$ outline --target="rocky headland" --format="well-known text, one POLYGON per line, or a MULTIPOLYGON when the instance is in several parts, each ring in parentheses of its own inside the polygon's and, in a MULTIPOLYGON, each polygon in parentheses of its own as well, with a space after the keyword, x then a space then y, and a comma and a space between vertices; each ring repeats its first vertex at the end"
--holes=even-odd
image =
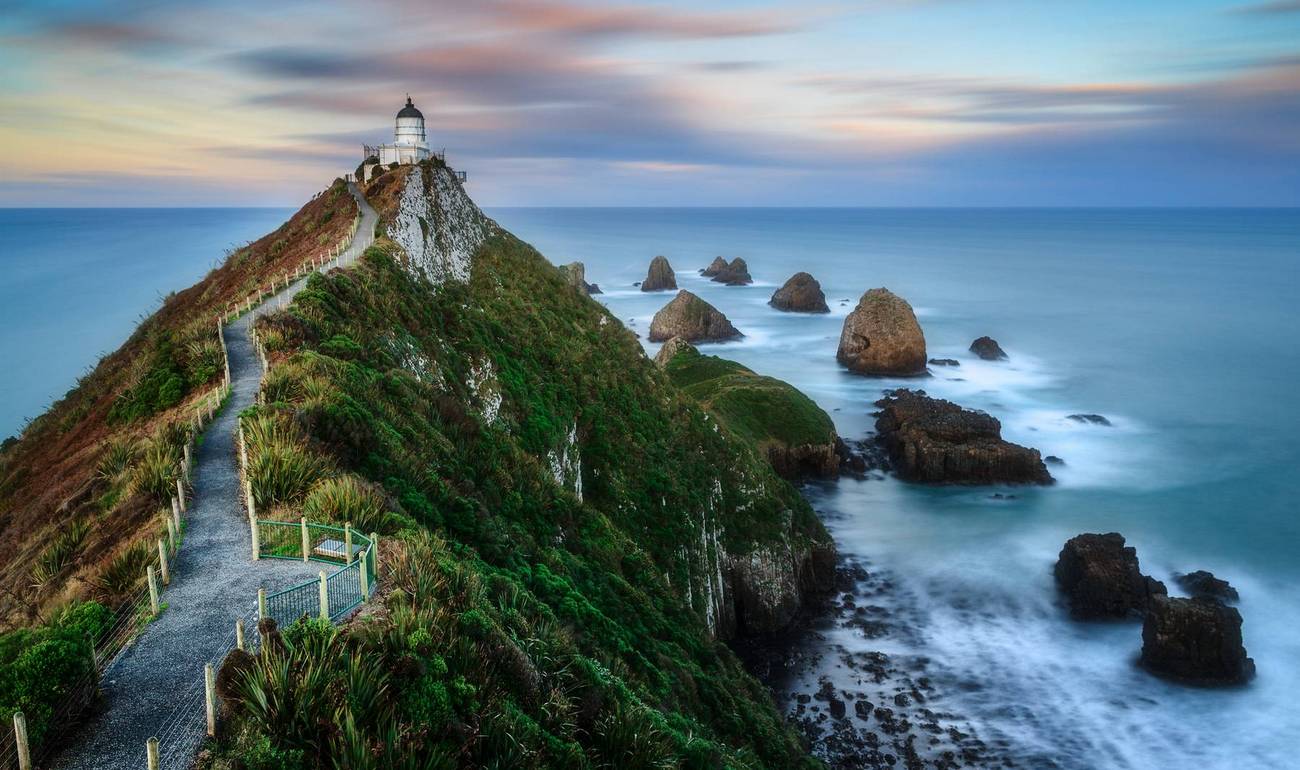
POLYGON ((915 376, 925 374, 927 361, 925 337, 910 305, 903 299, 884 288, 876 288, 868 291, 861 297, 857 306, 845 319, 836 355, 838 361, 852 371, 861 374, 887 376, 915 376))
POLYGON ((936 484, 1051 484, 1053 480, 1037 450, 1012 443, 1001 438, 999 421, 988 414, 964 408, 949 401, 933 398, 920 391, 901 389, 890 393, 875 404, 881 408, 876 419, 876 430, 888 453, 897 474, 905 480, 936 484))

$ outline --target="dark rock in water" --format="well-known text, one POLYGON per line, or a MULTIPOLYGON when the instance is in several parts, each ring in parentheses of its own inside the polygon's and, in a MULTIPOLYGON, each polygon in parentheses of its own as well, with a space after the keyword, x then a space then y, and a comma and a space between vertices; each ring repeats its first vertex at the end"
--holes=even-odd
POLYGON ((1065 461, 1061 458, 1054 455, 1051 455, 1044 457, 1045 464, 1061 466, 1065 465, 1065 461))
POLYGON ((640 287, 642 291, 659 291, 676 289, 675 275, 667 259, 662 256, 656 256, 649 265, 647 278, 642 282, 640 287))
POLYGON ((1243 683, 1255 675, 1255 665, 1244 648, 1241 631, 1242 619, 1238 611, 1213 599, 1203 598, 1184 599, 1180 598, 1156 597, 1152 602, 1144 623, 1142 635, 1143 643, 1140 664, 1154 674, 1196 684, 1210 685, 1243 683))
POLYGON ((1173 578, 1175 583, 1182 589, 1194 597, 1208 598, 1226 601, 1235 601, 1239 599, 1239 593, 1226 581, 1218 578, 1208 571, 1200 570, 1187 574, 1175 574, 1173 578))
POLYGON ((749 273, 744 259, 737 257, 711 277, 714 282, 722 283, 729 286, 746 285, 752 283, 752 278, 749 273))
POLYGON ((727 269, 728 265, 727 261, 719 255, 711 262, 709 266, 699 271, 701 276, 708 277, 713 277, 717 275, 722 271, 727 269))
POLYGON ((857 306, 845 319, 836 356, 838 361, 851 370, 860 374, 912 376, 925 374, 927 360, 924 335, 911 307, 905 300, 884 288, 868 290, 861 298, 857 306))
POLYGON ((982 336, 973 341, 969 349, 981 359, 990 361, 999 360, 1007 360, 1007 355, 1000 347, 997 341, 987 336, 982 336))
POLYGON ((1097 414, 1072 414, 1067 416, 1067 419, 1082 423, 1094 424, 1104 426, 1111 426, 1111 422, 1104 416, 1097 414))
POLYGON ((1168 594, 1164 584, 1141 573, 1135 548, 1126 546, 1123 535, 1114 532, 1105 534, 1081 534, 1067 541, 1060 554, 1054 570, 1057 585, 1065 595, 1073 617, 1077 619, 1122 618, 1147 612, 1154 597, 1168 594))
POLYGON ((784 285, 773 294, 769 304, 780 310, 791 312, 820 313, 828 313, 829 309, 819 282, 807 272, 797 272, 784 285))
POLYGON ((832 696, 829 702, 829 708, 830 714, 833 719, 842 719, 846 717, 847 704, 842 700, 837 697, 832 696))
POLYGON ((588 284, 585 280, 585 265, 581 262, 575 262, 561 266, 560 269, 570 284, 581 293, 588 295, 601 293, 599 287, 594 284, 588 284))
POLYGON ((676 336, 690 342, 725 341, 743 336, 719 310, 690 292, 681 290, 675 298, 656 313, 651 323, 648 339, 653 342, 662 342, 676 336))
POLYGON ((943 359, 932 358, 927 362, 931 365, 938 366, 960 367, 960 364, 958 360, 945 358, 943 359))
POLYGON ((924 392, 900 389, 875 403, 882 408, 876 419, 876 429, 890 455, 899 476, 910 481, 941 484, 1051 484, 1053 480, 1037 450, 1008 442, 1000 438, 1000 421, 985 413, 967 409, 948 401, 929 397, 924 392))

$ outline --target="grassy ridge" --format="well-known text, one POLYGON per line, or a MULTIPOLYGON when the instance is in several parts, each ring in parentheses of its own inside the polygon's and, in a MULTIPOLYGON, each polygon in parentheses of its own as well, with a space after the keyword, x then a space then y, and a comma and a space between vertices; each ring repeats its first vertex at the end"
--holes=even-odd
POLYGON ((296 626, 258 660, 243 660, 226 690, 236 721, 211 766, 286 767, 815 767, 776 712, 765 690, 709 632, 702 613, 700 565, 683 554, 701 539, 703 517, 716 519, 723 547, 737 555, 781 540, 824 540, 823 528, 795 490, 775 476, 751 446, 720 433, 693 400, 683 397, 644 356, 634 337, 601 307, 575 292, 535 250, 502 235, 478 251, 470 283, 434 287, 410 276, 380 243, 353 269, 313 278, 287 311, 258 322, 273 345, 266 403, 249 416, 297 425, 300 447, 324 459, 322 477, 354 473, 386 494, 383 529, 402 544, 384 584, 394 588, 371 614, 340 632, 296 626))
POLYGON ((829 416, 809 398, 791 385, 775 378, 759 375, 738 363, 713 356, 702 355, 692 347, 677 353, 664 367, 672 382, 717 416, 730 430, 764 448, 773 444, 791 446, 834 444, 836 434, 829 416))

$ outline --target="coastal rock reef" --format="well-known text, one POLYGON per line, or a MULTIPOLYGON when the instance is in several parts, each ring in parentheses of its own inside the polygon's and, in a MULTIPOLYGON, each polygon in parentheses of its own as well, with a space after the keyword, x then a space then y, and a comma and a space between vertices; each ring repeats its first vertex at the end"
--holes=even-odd
POLYGON ((1142 630, 1141 666, 1157 675, 1194 684, 1211 685, 1242 684, 1255 675, 1255 663, 1247 654, 1242 637, 1242 619, 1237 609, 1227 606, 1215 599, 1200 597, 1188 599, 1157 596, 1151 602, 1142 630))
POLYGON ((1121 534, 1113 532, 1104 534, 1081 534, 1067 541, 1060 553, 1054 571, 1057 585, 1064 594, 1073 617, 1077 619, 1114 619, 1146 614, 1155 598, 1166 596, 1167 590, 1163 583, 1141 573, 1135 548, 1125 544, 1125 539, 1121 534))
POLYGON ((876 429, 899 476, 910 481, 939 484, 1051 484, 1053 480, 1037 450, 1002 440, 999 420, 987 414, 964 408, 949 401, 933 398, 920 391, 901 389, 892 392, 876 403, 881 409, 876 418, 876 429))

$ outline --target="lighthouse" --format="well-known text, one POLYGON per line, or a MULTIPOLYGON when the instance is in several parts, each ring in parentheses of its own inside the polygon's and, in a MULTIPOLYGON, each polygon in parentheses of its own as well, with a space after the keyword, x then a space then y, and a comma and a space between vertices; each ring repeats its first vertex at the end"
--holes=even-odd
POLYGON ((421 111, 416 107, 408 93, 404 106, 396 114, 393 143, 376 146, 363 145, 363 165, 367 166, 365 175, 368 179, 374 165, 387 167, 395 163, 403 165, 418 163, 433 156, 428 145, 424 117, 421 111))

